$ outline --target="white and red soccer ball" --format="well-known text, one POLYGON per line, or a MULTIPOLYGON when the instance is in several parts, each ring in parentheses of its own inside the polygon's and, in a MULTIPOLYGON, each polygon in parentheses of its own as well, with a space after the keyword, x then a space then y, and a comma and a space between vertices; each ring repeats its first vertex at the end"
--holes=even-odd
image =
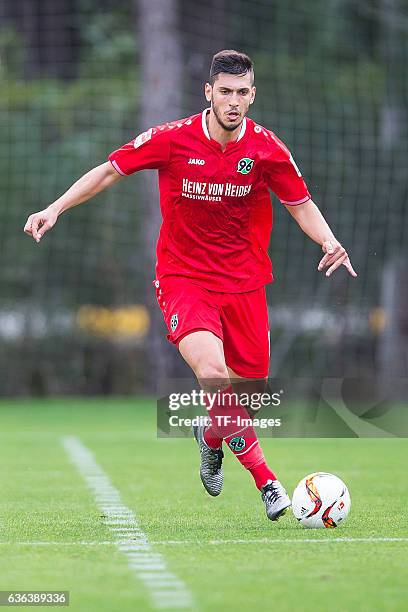
POLYGON ((301 480, 294 491, 292 499, 292 509, 295 517, 301 525, 307 528, 335 528, 345 521, 349 513, 351 505, 351 499, 347 488, 343 481, 333 474, 322 472, 317 472, 308 475, 301 480))

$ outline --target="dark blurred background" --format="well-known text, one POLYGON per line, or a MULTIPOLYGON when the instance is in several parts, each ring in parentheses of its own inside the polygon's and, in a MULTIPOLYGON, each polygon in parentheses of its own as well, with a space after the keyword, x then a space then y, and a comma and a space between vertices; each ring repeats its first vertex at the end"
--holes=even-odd
POLYGON ((45 208, 87 170, 105 161, 108 153, 152 125, 202 111, 206 104, 203 93, 212 54, 225 47, 246 51, 254 59, 257 97, 250 116, 276 133, 290 147, 317 204, 349 252, 359 277, 353 281, 342 268, 329 280, 317 272, 320 248, 308 240, 274 197, 275 224, 270 247, 277 282, 267 288, 271 311, 271 376, 391 378, 408 376, 408 287, 407 254, 408 224, 407 122, 408 0, 218 0, 190 2, 186 0, 0 0, 0 395, 119 394, 156 392, 166 378, 186 375, 187 370, 176 350, 165 341, 166 332, 153 290, 155 243, 160 217, 155 172, 145 172, 132 176, 90 201, 62 215, 55 227, 38 246, 22 232, 28 214, 45 208))

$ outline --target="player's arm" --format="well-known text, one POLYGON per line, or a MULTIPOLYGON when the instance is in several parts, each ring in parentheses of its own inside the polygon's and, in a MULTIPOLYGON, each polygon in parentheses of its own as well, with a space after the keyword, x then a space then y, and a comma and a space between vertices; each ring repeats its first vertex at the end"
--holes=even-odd
POLYGON ((327 268, 326 276, 330 276, 340 265, 344 265, 351 276, 356 277, 357 275, 351 264, 348 254, 344 248, 335 237, 319 209, 311 199, 305 203, 297 205, 285 205, 286 208, 302 229, 312 240, 321 245, 322 249, 325 254, 319 263, 318 270, 321 271, 327 268))
POLYGON ((277 138, 273 133, 269 131, 269 146, 268 153, 264 159, 264 177, 267 183, 297 222, 304 232, 313 240, 321 245, 324 255, 318 266, 319 272, 327 267, 326 276, 330 276, 340 265, 344 265, 353 277, 357 276, 350 262, 347 252, 335 237, 326 221, 318 208, 313 202, 302 175, 289 150, 284 143, 277 138))
POLYGON ((114 184, 123 178, 108 161, 92 169, 75 182, 66 192, 45 209, 29 216, 24 227, 24 232, 32 236, 35 241, 39 243, 43 235, 54 226, 60 214, 67 210, 88 200, 100 192, 114 184))
POLYGON ((23 230, 35 239, 37 244, 45 233, 54 226, 60 214, 64 211, 88 200, 101 191, 119 181, 123 176, 127 176, 144 169, 161 169, 168 163, 170 152, 170 134, 171 130, 167 125, 149 129, 110 154, 107 161, 84 175, 59 198, 44 210, 29 216, 23 230))

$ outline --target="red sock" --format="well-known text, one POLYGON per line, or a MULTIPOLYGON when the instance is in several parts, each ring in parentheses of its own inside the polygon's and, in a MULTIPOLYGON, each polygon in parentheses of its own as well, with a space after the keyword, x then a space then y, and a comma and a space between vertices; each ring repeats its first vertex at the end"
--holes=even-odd
POLYGON ((268 467, 260 445, 252 426, 238 433, 239 435, 234 434, 224 439, 233 453, 244 467, 250 472, 258 489, 260 489, 267 484, 268 480, 276 480, 277 478, 274 472, 268 467))
POLYGON ((207 427, 204 436, 205 442, 212 448, 220 448, 223 439, 240 462, 252 475, 259 490, 270 480, 276 480, 276 475, 268 467, 255 432, 250 422, 251 420, 246 410, 239 402, 231 385, 212 398, 216 398, 211 407, 210 398, 206 397, 207 407, 213 423, 207 427))
MULTIPOLYGON (((204 433, 204 441, 210 448, 214 449, 218 449, 222 446, 223 438, 220 434, 216 426, 214 415, 212 415, 213 417, 210 425, 207 426, 204 433)), ((211 405, 208 397, 206 394, 205 398, 207 409, 211 417, 211 405)))
POLYGON ((204 434, 204 440, 207 445, 208 446, 213 449, 219 449, 222 445, 223 438, 218 436, 215 432, 212 426, 213 425, 210 425, 206 427, 204 434))

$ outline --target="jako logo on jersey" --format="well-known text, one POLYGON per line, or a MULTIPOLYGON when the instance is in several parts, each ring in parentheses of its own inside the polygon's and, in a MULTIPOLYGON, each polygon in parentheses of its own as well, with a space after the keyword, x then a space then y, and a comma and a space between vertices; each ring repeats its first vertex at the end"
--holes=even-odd
POLYGON ((245 447, 246 446, 246 442, 244 438, 242 437, 234 437, 228 444, 232 451, 237 452, 242 451, 245 447))
POLYGON ((172 332, 174 332, 176 329, 178 325, 178 314, 173 314, 171 318, 170 324, 172 332))
POLYGON ((188 164, 193 165, 203 165, 205 164, 205 160, 197 158, 190 158, 188 162, 188 164))
POLYGON ((248 174, 252 169, 253 168, 254 160, 249 158, 243 158, 238 161, 237 170, 237 172, 244 174, 248 174))

